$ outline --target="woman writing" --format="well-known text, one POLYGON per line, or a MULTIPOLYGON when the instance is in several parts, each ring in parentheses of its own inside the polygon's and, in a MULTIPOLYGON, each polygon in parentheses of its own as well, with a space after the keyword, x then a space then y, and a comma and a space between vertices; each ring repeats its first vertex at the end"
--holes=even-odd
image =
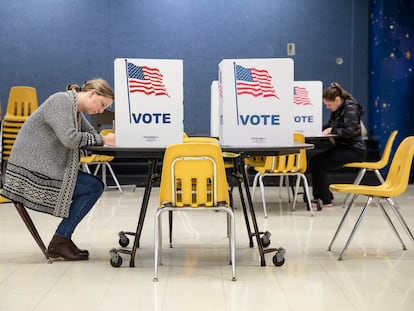
POLYGON ((345 90, 337 83, 332 83, 329 87, 324 90, 323 95, 323 99, 325 106, 332 112, 327 124, 323 126, 322 136, 333 134, 336 135, 334 147, 317 155, 310 160, 309 166, 312 178, 313 195, 314 199, 312 203, 314 208, 318 205, 320 199, 324 207, 333 207, 333 196, 329 189, 328 171, 336 170, 342 168, 345 163, 353 162, 364 161, 366 148, 361 132, 361 117, 364 111, 362 106, 345 90))
POLYGON ((68 85, 66 92, 59 92, 52 95, 25 121, 14 143, 4 176, 2 195, 31 209, 63 218, 58 227, 48 247, 48 253, 51 258, 59 258, 67 260, 87 260, 90 252, 78 248, 73 242, 71 238, 76 227, 91 209, 104 190, 103 182, 95 176, 79 171, 80 149, 85 146, 100 145, 115 145, 115 134, 101 136, 85 118, 84 113, 89 114, 101 113, 112 104, 114 97, 113 91, 106 81, 102 79, 94 79, 87 82, 81 87, 74 85, 68 85))

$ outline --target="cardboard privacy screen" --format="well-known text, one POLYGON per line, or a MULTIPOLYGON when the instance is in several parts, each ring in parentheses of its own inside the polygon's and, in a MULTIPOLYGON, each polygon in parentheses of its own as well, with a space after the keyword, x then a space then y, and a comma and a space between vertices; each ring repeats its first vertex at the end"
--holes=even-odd
POLYGON ((323 114, 322 95, 322 81, 294 81, 293 99, 294 105, 294 114, 293 118, 294 124, 294 130, 302 133, 306 136, 320 136, 322 132, 322 118, 323 114))
POLYGON ((210 136, 215 137, 219 137, 219 123, 220 119, 219 108, 219 84, 217 80, 213 80, 211 84, 211 88, 210 115, 210 136))
POLYGON ((292 145, 294 128, 293 117, 293 93, 294 69, 293 60, 288 58, 269 59, 232 59, 222 60, 219 65, 219 109, 220 119, 219 134, 220 144, 236 146, 269 146, 292 145))
POLYGON ((136 58, 117 58, 114 62, 115 113, 115 125, 116 145, 124 147, 165 147, 170 144, 182 142, 183 134, 183 60, 140 59, 136 58))

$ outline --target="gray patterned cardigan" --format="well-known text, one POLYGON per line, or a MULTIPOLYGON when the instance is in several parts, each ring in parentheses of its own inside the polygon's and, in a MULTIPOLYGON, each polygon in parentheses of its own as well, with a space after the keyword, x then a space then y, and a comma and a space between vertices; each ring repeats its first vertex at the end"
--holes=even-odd
POLYGON ((73 91, 54 93, 25 121, 14 143, 4 176, 4 182, 1 194, 14 201, 19 202, 31 209, 51 214, 58 217, 68 217, 70 206, 79 168, 80 148, 89 145, 103 145, 103 138, 91 125, 82 113, 77 113, 77 92, 73 91))

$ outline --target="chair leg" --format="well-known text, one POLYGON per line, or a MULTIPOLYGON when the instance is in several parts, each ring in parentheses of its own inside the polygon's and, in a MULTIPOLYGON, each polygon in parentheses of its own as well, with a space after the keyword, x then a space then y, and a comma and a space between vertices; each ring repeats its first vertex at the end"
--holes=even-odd
POLYGON ((403 228, 412 241, 413 242, 414 242, 414 238, 413 234, 409 228, 401 213, 400 213, 398 204, 391 198, 386 198, 387 202, 389 203, 391 207, 398 219, 403 228))
POLYGON ((83 171, 88 173, 91 174, 89 167, 87 163, 82 163, 82 167, 83 171))
POLYGON ((260 175, 260 173, 256 173, 256 175, 254 177, 252 188, 252 196, 251 194, 252 200, 253 198, 254 200, 255 192, 257 185, 258 179, 260 175))
POLYGON ((47 251, 46 247, 39 234, 30 216, 25 208, 22 204, 17 202, 13 202, 19 214, 22 219, 38 245, 42 252, 48 262, 49 263, 53 263, 52 262, 47 252, 47 251))
POLYGON ((307 180, 305 175, 304 174, 300 174, 298 178, 302 177, 301 178, 303 179, 304 189, 307 201, 307 207, 309 210, 311 214, 311 216, 315 216, 314 215, 310 199, 309 188, 307 180))
POLYGON ((226 212, 228 216, 226 217, 230 220, 229 241, 230 253, 232 269, 232 281, 236 281, 235 260, 235 218, 233 210, 230 208, 226 208, 225 211, 226 212))
POLYGON ((330 251, 331 251, 333 244, 342 228, 344 222, 349 213, 352 208, 354 204, 355 196, 352 196, 352 200, 346 205, 344 206, 346 209, 342 218, 332 239, 329 245, 327 250, 330 251))
POLYGON ((285 175, 286 183, 285 183, 288 196, 288 201, 290 204, 291 200, 290 187, 290 179, 288 175, 285 175))
POLYGON ((370 196, 367 201, 367 202, 362 210, 362 211, 356 223, 355 224, 353 229, 345 245, 338 258, 338 260, 342 260, 344 252, 346 251, 350 244, 354 235, 360 224, 373 199, 373 198, 374 197, 370 196))
POLYGON ((268 217, 267 212, 265 196, 265 189, 263 179, 264 176, 262 175, 260 175, 259 179, 260 191, 261 189, 262 202, 264 213, 264 217, 266 218, 268 217))
POLYGON ((296 204, 297 200, 297 196, 300 183, 300 176, 298 175, 296 175, 296 180, 294 190, 294 194, 292 207, 292 211, 295 211, 296 204))
POLYGON ((245 172, 246 176, 249 176, 249 168, 251 167, 245 164, 244 167, 245 172))
POLYGON ((154 219, 154 269, 153 282, 158 282, 158 268, 162 244, 161 239, 162 234, 161 233, 161 223, 160 218, 163 211, 163 209, 158 209, 156 212, 154 219))
POLYGON ((170 248, 174 247, 172 245, 172 238, 173 222, 173 211, 170 210, 168 213, 169 215, 169 244, 170 248))
POLYGON ((382 184, 385 182, 379 170, 376 170, 374 171, 378 179, 381 183, 382 184))
POLYGON ((375 202, 378 208, 379 207, 388 223, 400 242, 402 246, 403 250, 407 250, 406 246, 403 241, 401 237, 393 223, 387 212, 384 207, 381 203, 377 197, 375 200, 375 202))
POLYGON ((123 192, 123 191, 115 174, 114 173, 114 172, 110 164, 109 163, 105 163, 105 166, 107 166, 117 187, 122 194, 123 192))
POLYGON ((101 164, 99 163, 97 163, 95 170, 93 174, 94 175, 96 176, 99 171, 99 169, 101 166, 101 164))

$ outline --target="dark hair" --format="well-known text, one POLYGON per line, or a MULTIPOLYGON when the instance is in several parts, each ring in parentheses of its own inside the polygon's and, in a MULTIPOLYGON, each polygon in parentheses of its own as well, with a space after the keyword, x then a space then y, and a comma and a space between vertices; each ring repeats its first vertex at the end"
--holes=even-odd
POLYGON ((112 89, 109 85, 104 79, 98 78, 97 79, 93 79, 86 82, 80 87, 79 85, 75 84, 71 84, 67 85, 66 90, 74 90, 77 92, 87 92, 91 90, 95 90, 97 94, 106 97, 110 98, 114 101, 114 94, 112 89))
POLYGON ((325 100, 332 101, 336 100, 334 99, 339 96, 342 100, 346 100, 352 97, 351 94, 346 91, 339 83, 335 82, 332 82, 329 87, 324 90, 323 95, 323 99, 325 100))

